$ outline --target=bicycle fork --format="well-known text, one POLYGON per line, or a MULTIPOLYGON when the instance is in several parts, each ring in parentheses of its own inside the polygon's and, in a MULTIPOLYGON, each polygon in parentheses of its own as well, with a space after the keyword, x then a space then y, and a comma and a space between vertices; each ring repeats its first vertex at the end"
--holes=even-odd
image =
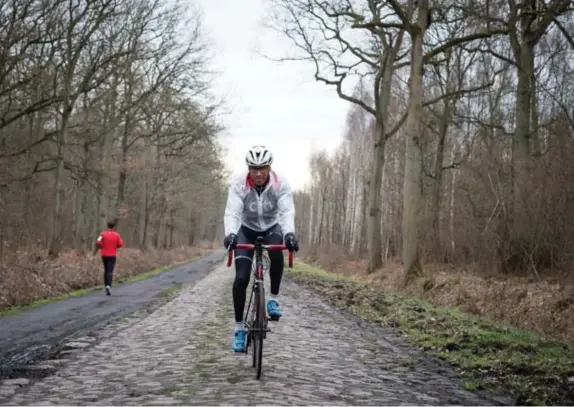
MULTIPOLYGON (((266 340, 266 333, 272 331, 268 327, 268 323, 267 308, 265 302, 264 288, 263 285, 264 283, 262 279, 257 279, 254 283, 254 292, 259 292, 260 297, 259 299, 263 304, 263 327, 258 328, 264 330, 263 336, 266 340), (258 290, 260 285, 261 285, 262 290, 258 290)), ((254 306, 253 313, 253 319, 255 320, 256 317, 255 308, 254 306)))
MULTIPOLYGON (((256 310, 257 308, 254 303, 254 298, 257 292, 259 292, 259 284, 263 285, 263 280, 258 278, 257 277, 253 283, 252 290, 249 301, 247 309, 246 315, 250 315, 250 318, 245 318, 245 323, 247 331, 256 334, 261 328, 255 326, 257 318, 256 310)), ((266 333, 271 331, 268 327, 268 319, 267 315, 266 306, 264 306, 264 338, 266 338, 266 333)), ((263 298, 259 298, 260 301, 265 301, 264 294, 263 298)))

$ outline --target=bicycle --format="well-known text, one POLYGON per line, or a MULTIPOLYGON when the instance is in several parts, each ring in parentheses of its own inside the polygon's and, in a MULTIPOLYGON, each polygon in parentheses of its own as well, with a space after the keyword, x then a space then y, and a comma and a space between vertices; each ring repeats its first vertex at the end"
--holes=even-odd
MULTIPOLYGON (((244 319, 247 332, 246 343, 244 353, 248 353, 251 342, 253 342, 252 359, 252 367, 256 369, 256 379, 260 378, 262 369, 263 347, 263 341, 266 337, 266 333, 271 331, 267 328, 269 319, 276 322, 279 318, 268 318, 266 311, 264 280, 264 275, 267 270, 263 266, 263 250, 272 251, 280 251, 288 249, 284 244, 278 245, 267 245, 263 244, 263 237, 258 237, 254 244, 237 244, 235 248, 240 249, 255 250, 255 260, 254 277, 252 285, 252 290, 244 319), (249 313, 252 301, 254 305, 250 316, 249 313)), ((233 250, 229 250, 227 266, 230 267, 233 259, 233 250)), ((289 252, 289 268, 293 267, 293 252, 289 252)))

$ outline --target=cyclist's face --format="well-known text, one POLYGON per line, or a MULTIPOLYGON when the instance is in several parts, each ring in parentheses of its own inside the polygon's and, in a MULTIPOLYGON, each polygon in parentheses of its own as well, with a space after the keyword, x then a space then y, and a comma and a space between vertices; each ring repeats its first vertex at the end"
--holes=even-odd
POLYGON ((255 185, 259 186, 264 185, 269 175, 270 170, 270 166, 264 166, 262 167, 249 167, 249 173, 255 184, 255 185))

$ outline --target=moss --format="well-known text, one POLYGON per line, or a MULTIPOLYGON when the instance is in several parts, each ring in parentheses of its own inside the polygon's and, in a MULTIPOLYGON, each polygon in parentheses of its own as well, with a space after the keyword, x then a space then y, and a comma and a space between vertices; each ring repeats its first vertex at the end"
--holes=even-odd
POLYGON ((139 281, 156 275, 169 270, 177 266, 198 260, 200 256, 197 256, 190 259, 180 262, 169 265, 164 266, 150 271, 138 274, 125 278, 119 280, 119 283, 127 283, 139 281))
POLYGON ((163 297, 168 297, 173 295, 179 292, 183 288, 183 284, 181 283, 173 283, 171 286, 161 292, 159 295, 163 297))

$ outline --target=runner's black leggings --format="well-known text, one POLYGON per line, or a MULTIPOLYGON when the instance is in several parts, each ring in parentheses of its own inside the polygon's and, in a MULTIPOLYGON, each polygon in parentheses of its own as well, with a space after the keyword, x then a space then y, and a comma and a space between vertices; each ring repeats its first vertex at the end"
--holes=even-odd
POLYGON ((102 256, 102 259, 104 267, 104 285, 107 286, 112 286, 114 268, 116 263, 116 257, 114 256, 102 256))
MULTIPOLYGON (((242 322, 244 309, 246 300, 246 293, 249 283, 252 270, 253 252, 245 249, 235 249, 234 255, 235 259, 236 275, 233 287, 233 298, 236 322, 242 322)), ((280 227, 277 223, 265 232, 258 232, 242 226, 238 233, 237 243, 244 244, 253 244, 259 235, 264 237, 264 244, 283 244, 283 235, 280 227)), ((270 261, 270 267, 269 271, 271 294, 278 295, 282 277, 284 264, 284 256, 282 251, 268 252, 270 261)))

